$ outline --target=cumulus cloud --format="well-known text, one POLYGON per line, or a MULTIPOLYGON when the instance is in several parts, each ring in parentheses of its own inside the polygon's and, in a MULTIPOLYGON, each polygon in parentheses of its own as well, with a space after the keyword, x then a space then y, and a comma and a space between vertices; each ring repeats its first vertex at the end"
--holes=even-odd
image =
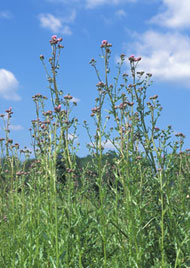
POLYGON ((75 21, 76 17, 76 11, 74 8, 69 14, 65 15, 63 15, 63 17, 61 19, 62 22, 65 23, 71 23, 75 21))
POLYGON ((60 32, 61 33, 64 35, 72 35, 72 31, 70 27, 67 25, 63 26, 63 27, 60 32))
MULTIPOLYGON (((116 5, 123 4, 131 2, 131 3, 135 3, 139 0, 45 0, 48 2, 54 4, 60 4, 71 5, 71 6, 75 5, 75 7, 84 7, 84 6, 89 9, 92 9, 102 5, 116 5)), ((149 1, 151 0, 147 0, 149 1)))
POLYGON ((73 4, 74 3, 75 4, 80 2, 82 0, 46 0, 46 1, 51 3, 60 4, 60 3, 63 4, 73 4))
POLYGON ((71 102, 76 102, 76 103, 80 102, 80 99, 79 99, 75 97, 74 96, 71 100, 71 102))
POLYGON ((117 18, 121 19, 125 17, 126 17, 126 12, 122 9, 120 9, 115 12, 116 17, 119 17, 117 18))
POLYGON ((5 11, 0 11, 0 18, 7 19, 11 19, 12 17, 12 13, 8 10, 3 10, 5 11))
POLYGON ((190 21, 189 17, 190 11, 190 1, 188 0, 163 0, 163 4, 165 8, 165 11, 160 13, 153 17, 150 21, 151 23, 155 23, 159 25, 167 27, 176 29, 177 28, 189 28, 190 26, 190 21))
POLYGON ((134 3, 138 1, 136 0, 86 0, 86 7, 92 9, 90 8, 95 8, 95 7, 107 4, 108 5, 118 5, 124 3, 130 2, 134 2, 134 3))
POLYGON ((23 126, 19 125, 12 125, 12 123, 9 127, 10 130, 17 131, 22 130, 25 128, 23 126))
POLYGON ((75 141, 75 142, 78 141, 78 137, 74 134, 73 133, 69 133, 68 136, 68 140, 75 141))
POLYGON ((115 149, 115 147, 112 142, 108 140, 109 141, 104 141, 102 142, 102 146, 106 149, 111 149, 109 150, 113 149, 111 150, 115 149))
POLYGON ((17 93, 18 86, 19 84, 13 73, 9 71, 4 69, 0 69, 0 97, 6 99, 6 100, 10 100, 19 101, 21 98, 17 93))
POLYGON ((57 18, 51 14, 47 13, 49 14, 40 14, 39 17, 41 25, 41 27, 49 29, 54 32, 59 32, 61 30, 62 26, 61 20, 57 18))
POLYGON ((152 31, 148 31, 141 35, 136 35, 136 41, 132 43, 127 45, 126 48, 131 47, 134 49, 127 52, 134 55, 138 56, 142 56, 142 60, 139 65, 139 68, 144 71, 152 73, 155 78, 162 81, 167 81, 174 82, 178 81, 186 85, 190 85, 190 39, 189 37, 176 32, 177 33, 161 33, 152 31))
MULTIPOLYGON (((116 148, 110 140, 105 141, 107 140, 105 140, 101 142, 102 147, 105 149, 111 150, 115 150, 116 148)), ((89 145, 93 147, 94 149, 95 147, 95 145, 94 144, 90 142, 89 145)))
POLYGON ((50 30, 54 33, 58 33, 66 35, 71 35, 72 33, 72 31, 69 25, 66 24, 70 23, 74 22, 74 21, 76 17, 76 11, 72 9, 71 13, 65 16, 59 17, 57 17, 49 13, 41 14, 39 16, 40 24, 42 28, 45 28, 50 30))

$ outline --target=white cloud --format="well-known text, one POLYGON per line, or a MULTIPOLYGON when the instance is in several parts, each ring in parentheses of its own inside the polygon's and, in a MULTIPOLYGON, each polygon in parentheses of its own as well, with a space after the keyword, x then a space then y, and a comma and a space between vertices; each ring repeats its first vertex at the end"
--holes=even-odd
POLYGON ((78 141, 78 137, 74 134, 73 133, 69 133, 68 136, 68 140, 74 140, 75 142, 78 141))
POLYGON ((86 0, 86 7, 92 9, 90 8, 94 8, 101 5, 107 5, 105 4, 110 5, 110 4, 113 5, 117 5, 128 2, 134 2, 134 3, 138 1, 136 0, 86 0))
MULTIPOLYGON (((104 149, 107 149, 112 150, 116 149, 116 148, 110 140, 105 141, 107 140, 103 141, 102 140, 101 144, 104 149)), ((94 144, 90 142, 89 145, 93 147, 96 145, 94 145, 95 143, 94 144)))
POLYGON ((52 31, 56 33, 60 31, 62 27, 62 25, 61 20, 57 18, 51 14, 40 14, 39 17, 41 25, 41 27, 50 29, 52 31))
POLYGON ((69 4, 78 3, 82 0, 45 0, 48 2, 56 4, 61 4, 59 3, 64 4, 69 4))
POLYGON ((114 22, 114 19, 122 19, 122 18, 126 17, 127 14, 126 13, 123 9, 119 9, 115 11, 114 14, 115 18, 113 19, 113 16, 108 16, 110 17, 103 15, 101 15, 101 17, 104 22, 104 24, 109 25, 113 25, 114 22))
POLYGON ((63 27, 60 32, 61 34, 66 35, 72 35, 72 31, 70 27, 67 25, 63 26, 63 27))
POLYGON ((112 17, 108 17, 104 15, 101 15, 101 19, 103 20, 104 24, 108 25, 112 25, 113 23, 113 18, 112 17))
POLYGON ((187 86, 187 84, 190 88, 190 37, 186 36, 179 33, 161 33, 152 31, 148 31, 141 35, 136 35, 137 42, 132 43, 127 45, 126 47, 131 47, 134 49, 126 52, 131 54, 135 54, 137 57, 141 56, 142 60, 139 64, 138 70, 139 69, 153 74, 153 77, 161 81, 180 82, 187 86))
POLYGON ((112 142, 111 144, 111 141, 107 140, 109 141, 104 141, 102 142, 102 146, 106 149, 115 149, 115 147, 112 142))
MULTIPOLYGON (((116 5, 128 3, 135 3, 139 0, 45 0, 48 2, 54 4, 60 4, 69 5, 75 7, 75 8, 80 7, 82 7, 81 8, 85 6, 88 10, 89 9, 95 8, 102 5, 116 5)), ((149 1, 151 0, 147 0, 145 1, 149 1)), ((144 1, 146 0, 142 0, 144 1)))
POLYGON ((165 7, 166 5, 166 9, 165 11, 158 14, 150 20, 150 22, 155 23, 159 25, 164 26, 171 28, 185 28, 190 27, 190 18, 189 20, 190 12, 190 1, 188 0, 163 0, 163 3, 165 7))
POLYGON ((0 11, 0 18, 7 19, 11 19, 12 17, 12 13, 10 11, 6 10, 2 11, 0 11))
POLYGON ((74 22, 74 21, 76 18, 76 11, 74 8, 70 13, 64 16, 63 14, 63 18, 62 16, 61 20, 64 24, 65 23, 70 23, 74 22))
POLYGON ((71 35, 72 33, 70 26, 66 24, 70 23, 74 22, 74 21, 76 17, 76 11, 72 9, 71 13, 65 16, 59 17, 57 17, 49 13, 39 15, 40 24, 42 28, 50 29, 53 33, 58 33, 66 35, 71 35))
POLYGON ((122 9, 120 9, 115 12, 116 17, 118 17, 120 19, 126 17, 126 12, 122 9))
POLYGON ((23 126, 19 125, 12 125, 12 124, 9 126, 10 130, 17 131, 22 130, 25 128, 23 126))
POLYGON ((79 99, 75 97, 74 96, 71 100, 71 102, 76 102, 76 103, 80 102, 80 99, 79 99))
POLYGON ((17 93, 18 86, 19 84, 13 73, 9 71, 4 69, 0 69, 0 97, 5 98, 3 99, 10 100, 19 101, 21 98, 17 93))

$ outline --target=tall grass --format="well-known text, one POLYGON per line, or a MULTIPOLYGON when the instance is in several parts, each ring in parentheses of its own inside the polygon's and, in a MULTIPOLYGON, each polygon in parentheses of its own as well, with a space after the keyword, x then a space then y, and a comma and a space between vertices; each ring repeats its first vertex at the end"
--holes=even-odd
POLYGON ((142 58, 136 58, 132 55, 128 59, 131 71, 131 75, 122 72, 123 65, 127 60, 124 54, 121 55, 116 76, 111 80, 109 63, 111 55, 111 44, 103 39, 101 47, 105 70, 103 74, 99 72, 94 58, 90 62, 97 76, 97 97, 91 114, 96 128, 95 133, 91 133, 88 122, 83 122, 89 136, 89 142, 88 146, 91 160, 79 170, 76 145, 78 120, 72 116, 72 110, 76 104, 70 94, 65 95, 57 86, 57 74, 59 67, 59 56, 63 47, 61 43, 63 39, 52 36, 51 42, 52 53, 49 60, 50 68, 46 66, 44 56, 39 56, 46 71, 52 105, 52 110, 46 110, 46 97, 38 93, 33 97, 36 111, 36 119, 32 121, 32 126, 30 130, 35 159, 30 161, 30 151, 26 148, 22 149, 9 138, 9 129, 11 117, 13 113, 11 107, 1 116, 4 122, 5 137, 0 139, 1 152, 0 181, 0 267, 24 267, 28 268, 67 267, 91 267, 131 267, 145 268, 150 267, 169 268, 190 267, 190 215, 189 211, 190 201, 190 159, 188 150, 183 151, 183 145, 185 136, 181 133, 176 134, 176 140, 172 139, 173 132, 171 126, 164 130, 159 129, 157 124, 162 108, 156 95, 147 98, 147 91, 151 83, 151 74, 137 71, 137 66, 142 58), (115 150, 110 161, 104 150, 107 143, 112 144, 115 150), (25 160, 20 162, 20 154, 24 154, 25 160))

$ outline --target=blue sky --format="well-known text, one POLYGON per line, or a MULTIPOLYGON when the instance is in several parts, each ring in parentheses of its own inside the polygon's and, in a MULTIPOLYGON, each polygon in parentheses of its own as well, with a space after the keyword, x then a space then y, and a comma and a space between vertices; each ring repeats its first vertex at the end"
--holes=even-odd
MULTIPOLYGON (((183 132, 186 136, 186 148, 190 147, 190 126, 189 121, 190 107, 189 103, 190 99, 190 0, 184 0, 48 0, 16 0, 1 1, 0 10, 0 29, 1 33, 0 52, 0 113, 4 113, 6 109, 12 106, 14 112, 11 125, 11 137, 22 146, 26 145, 31 149, 29 132, 28 130, 31 125, 31 120, 35 118, 34 105, 31 97, 37 93, 49 96, 48 87, 45 73, 39 58, 40 53, 44 55, 47 60, 51 52, 49 41, 53 33, 63 38, 63 49, 60 62, 61 66, 59 77, 59 87, 63 89, 64 93, 69 93, 78 99, 78 105, 73 114, 79 118, 81 125, 84 119, 92 123, 90 113, 97 95, 96 88, 97 79, 92 67, 88 64, 91 58, 95 57, 99 64, 103 64, 99 58, 101 41, 105 39, 112 43, 112 71, 119 55, 123 53, 127 55, 141 56, 142 60, 139 65, 139 69, 152 73, 154 82, 150 90, 150 94, 158 94, 163 109, 159 125, 162 129, 171 124, 176 132, 183 132)), ((80 156, 86 154, 85 144, 87 140, 85 129, 79 126, 79 140, 81 144, 80 156)), ((5 136, 1 128, 0 137, 5 136)), ((127 61, 125 68, 130 68, 127 61)))

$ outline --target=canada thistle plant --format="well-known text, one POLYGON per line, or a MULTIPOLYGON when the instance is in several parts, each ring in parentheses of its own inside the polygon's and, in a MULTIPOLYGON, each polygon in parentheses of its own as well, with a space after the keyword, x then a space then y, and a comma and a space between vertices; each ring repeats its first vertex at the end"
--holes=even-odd
MULTIPOLYGON (((135 220, 133 214, 133 205, 130 201, 135 202, 132 196, 135 190, 134 185, 134 178, 140 174, 140 186, 143 186, 142 167, 146 168, 151 175, 155 177, 157 183, 151 186, 153 190, 156 186, 156 196, 160 196, 157 203, 160 208, 160 221, 161 237, 159 241, 162 267, 166 266, 165 238, 166 234, 165 217, 165 212, 168 208, 165 200, 170 182, 167 181, 167 177, 172 168, 172 160, 171 155, 175 154, 178 147, 177 143, 172 143, 170 139, 173 131, 170 125, 166 130, 160 130, 157 125, 162 108, 158 99, 158 95, 151 96, 147 101, 147 90, 151 83, 152 74, 136 71, 137 66, 141 60, 141 57, 136 58, 132 54, 128 59, 130 65, 131 79, 128 74, 124 73, 121 76, 121 70, 123 65, 126 61, 126 55, 120 54, 120 61, 118 64, 118 72, 114 79, 114 84, 109 84, 108 79, 110 71, 109 63, 111 54, 111 45, 107 40, 103 40, 101 46, 105 69, 104 77, 103 79, 98 71, 95 58, 89 62, 95 70, 98 80, 97 87, 98 95, 95 106, 92 109, 91 117, 93 117, 96 128, 94 139, 85 120, 85 124, 91 142, 88 146, 96 160, 95 165, 95 170, 97 170, 97 185, 99 190, 100 210, 103 210, 106 196, 103 186, 103 179, 106 168, 106 164, 102 165, 102 157, 105 143, 109 142, 115 148, 117 155, 115 161, 117 169, 113 170, 116 180, 110 184, 117 187, 112 189, 116 196, 116 200, 118 200, 117 186, 121 184, 124 191, 125 203, 126 209, 130 218, 135 220), (103 116, 105 107, 109 109, 105 120, 103 116), (111 121, 111 127, 107 130, 108 121, 111 121), (172 153, 168 155, 168 147, 171 147, 172 153)), ((129 225, 129 230, 136 236, 137 234, 132 221, 129 225)), ((106 263, 106 239, 103 239, 104 257, 106 263)), ((182 139, 179 143, 180 150, 182 149, 184 134, 178 135, 182 139)), ((106 227, 106 220, 103 215, 102 221, 103 231, 106 227)), ((141 254, 138 251, 134 254, 141 254)), ((138 192, 142 196, 143 192, 138 192)))
MULTIPOLYGON (((114 78, 115 82, 114 85, 108 83, 108 76, 110 71, 109 62, 111 54, 111 47, 112 45, 105 40, 103 40, 101 45, 102 53, 102 57, 104 60, 105 69, 104 80, 101 78, 96 66, 96 62, 94 58, 89 62, 95 70, 99 81, 97 85, 98 95, 95 106, 92 110, 91 117, 93 117, 96 127, 95 139, 93 142, 91 134, 89 136, 92 143, 88 145, 91 150, 95 150, 97 156, 101 159, 101 155, 103 151, 103 141, 111 143, 119 155, 119 162, 130 167, 130 163, 136 159, 140 160, 142 155, 144 155, 154 173, 163 166, 163 161, 162 157, 166 152, 166 147, 172 143, 167 143, 167 141, 170 137, 172 132, 171 126, 169 126, 167 130, 160 130, 156 125, 162 109, 158 99, 158 95, 154 95, 147 100, 147 90, 151 83, 151 73, 137 72, 136 69, 138 64, 141 60, 141 57, 137 58, 133 55, 128 58, 132 79, 129 81, 129 75, 125 73, 122 74, 122 81, 120 81, 121 71, 123 65, 126 61, 125 55, 121 54, 119 63, 118 64, 118 73, 114 78), (105 122, 102 116, 103 107, 107 104, 109 110, 105 122), (106 132, 106 128, 108 121, 113 119, 115 126, 112 125, 108 132, 106 132), (159 151, 156 149, 158 144, 160 147, 159 151)), ((85 126, 87 126, 86 121, 85 122, 85 126)))
POLYGON ((0 178, 0 267, 80 267, 130 267, 147 268, 190 267, 190 235, 189 230, 190 218, 189 214, 190 186, 189 181, 190 165, 189 150, 183 151, 183 147, 185 136, 181 132, 176 134, 176 142, 171 139, 173 131, 171 126, 164 130, 159 128, 159 119, 162 108, 159 102, 158 95, 148 96, 148 89, 151 84, 152 74, 136 70, 141 61, 141 57, 120 55, 115 77, 111 78, 110 66, 112 45, 107 40, 103 40, 100 46, 102 54, 104 69, 103 73, 99 73, 96 60, 92 59, 90 63, 94 69, 97 76, 97 97, 91 111, 91 117, 95 125, 95 132, 91 135, 91 129, 85 119, 84 125, 89 136, 88 148, 91 155, 85 158, 86 162, 79 168, 76 144, 78 121, 72 114, 73 108, 76 104, 73 97, 59 89, 57 82, 57 77, 61 50, 63 49, 62 39, 53 34, 50 41, 51 53, 47 66, 44 55, 39 56, 45 70, 48 82, 51 102, 51 108, 47 108, 47 97, 37 92, 33 98, 36 113, 36 117, 32 122, 30 132, 34 154, 34 160, 29 160, 30 152, 27 148, 20 149, 18 144, 13 142, 10 135, 10 122, 13 112, 11 107, 0 115, 3 121, 5 134, 0 140, 1 155, 0 178), (114 151, 105 153, 106 145, 111 145, 114 151), (126 63, 129 67, 129 74, 122 71, 126 63), (19 160, 21 153, 25 156, 24 161, 19 160), (59 176, 63 176, 65 180, 59 180, 59 176))
POLYGON ((42 154, 49 155, 50 158, 53 152, 54 156, 54 160, 56 161, 58 155, 62 155, 62 158, 64 162, 66 168, 71 174, 75 168, 75 163, 74 142, 76 138, 77 122, 79 121, 75 118, 71 118, 70 116, 73 106, 77 105, 76 101, 72 101, 73 98, 70 94, 64 95, 63 91, 58 89, 57 82, 57 73, 60 66, 59 63, 59 59, 61 51, 64 47, 61 44, 63 38, 57 38, 57 36, 53 35, 50 41, 50 43, 52 50, 52 54, 49 59, 50 67, 50 72, 48 69, 44 61, 45 60, 43 55, 39 55, 46 72, 47 78, 49 84, 49 88, 51 96, 51 101, 53 106, 53 110, 45 111, 43 101, 47 98, 40 95, 42 94, 37 94, 33 97, 36 107, 36 111, 37 119, 32 122, 34 131, 32 135, 34 139, 33 144, 35 153, 36 151, 36 146, 40 155, 42 154), (40 121, 39 114, 41 112, 43 119, 40 121), (41 111, 39 110, 41 107, 41 111))

